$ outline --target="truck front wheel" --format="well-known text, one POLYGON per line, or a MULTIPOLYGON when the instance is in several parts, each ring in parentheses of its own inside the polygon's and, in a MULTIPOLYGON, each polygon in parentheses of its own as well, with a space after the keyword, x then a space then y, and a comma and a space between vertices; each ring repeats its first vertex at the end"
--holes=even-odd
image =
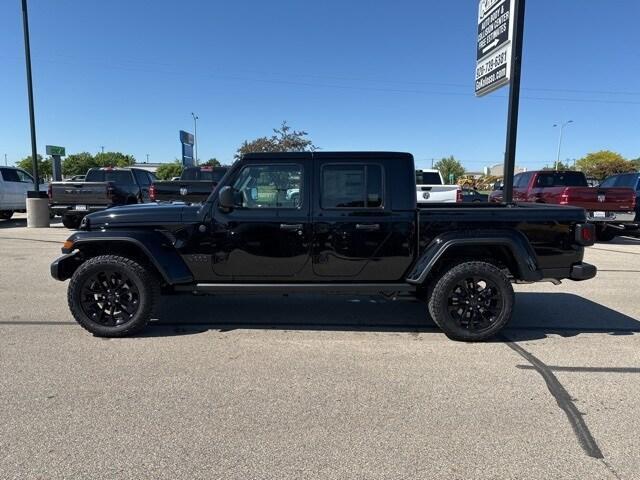
POLYGON ((514 292, 510 281, 503 271, 491 263, 479 261, 469 261, 458 264, 447 270, 436 280, 428 302, 428 308, 433 320, 450 339, 473 342, 484 340, 494 336, 507 324, 511 317, 514 303, 514 292))
POLYGON ((130 335, 140 331, 145 327, 150 319, 160 294, 159 282, 154 272, 132 259, 115 255, 104 255, 91 258, 82 264, 73 274, 68 289, 68 304, 75 319, 82 327, 97 336, 104 337, 120 337, 130 335))

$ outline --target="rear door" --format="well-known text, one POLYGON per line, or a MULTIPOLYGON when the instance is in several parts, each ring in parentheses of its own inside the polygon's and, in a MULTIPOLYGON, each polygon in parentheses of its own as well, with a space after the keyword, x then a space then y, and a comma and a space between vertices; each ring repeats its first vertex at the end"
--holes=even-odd
POLYGON ((315 164, 318 191, 314 199, 313 224, 314 228, 313 269, 314 275, 323 280, 339 280, 360 281, 391 280, 400 278, 405 267, 401 258, 397 258, 392 239, 394 221, 383 161, 344 161, 334 162, 328 159, 315 164))

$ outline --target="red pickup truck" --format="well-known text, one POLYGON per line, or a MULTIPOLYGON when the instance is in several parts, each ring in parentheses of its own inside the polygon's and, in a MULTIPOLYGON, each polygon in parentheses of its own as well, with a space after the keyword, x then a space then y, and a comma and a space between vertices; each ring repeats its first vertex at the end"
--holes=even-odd
MULTIPOLYGON (((542 171, 520 172, 514 176, 513 199, 518 202, 544 203, 575 206, 584 208, 587 212, 587 219, 595 224, 597 237, 601 241, 608 241, 624 231, 625 225, 635 223, 635 210, 636 195, 632 188, 611 188, 589 187, 585 175, 578 171, 542 171)), ((489 202, 502 202, 502 189, 497 189, 490 194, 489 202)))

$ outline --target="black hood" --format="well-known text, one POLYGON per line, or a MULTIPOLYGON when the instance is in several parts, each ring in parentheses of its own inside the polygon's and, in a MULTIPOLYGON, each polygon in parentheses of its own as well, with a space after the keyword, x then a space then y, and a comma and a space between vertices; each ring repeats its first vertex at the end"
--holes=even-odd
POLYGON ((138 225, 143 226, 176 224, 196 222, 201 206, 195 206, 180 204, 164 204, 148 203, 114 207, 87 215, 86 219, 90 228, 106 226, 134 226, 138 225))

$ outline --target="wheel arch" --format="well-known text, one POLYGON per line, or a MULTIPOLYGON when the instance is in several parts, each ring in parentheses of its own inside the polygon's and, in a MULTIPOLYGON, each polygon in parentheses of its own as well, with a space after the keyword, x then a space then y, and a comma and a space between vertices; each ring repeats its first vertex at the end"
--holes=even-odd
POLYGON ((112 254, 135 259, 153 268, 166 284, 171 285, 190 283, 194 280, 191 272, 181 257, 167 238, 159 232, 79 232, 70 237, 69 241, 73 242, 71 249, 62 252, 72 254, 62 257, 52 264, 52 275, 59 280, 66 280, 85 260, 99 255, 112 254))
POLYGON ((426 283, 431 276, 457 260, 469 259, 482 260, 492 260, 502 267, 508 269, 512 276, 518 280, 537 281, 542 279, 542 274, 538 269, 536 255, 528 240, 522 233, 515 230, 486 230, 469 232, 447 232, 438 236, 428 245, 407 276, 407 282, 418 285, 426 283))

